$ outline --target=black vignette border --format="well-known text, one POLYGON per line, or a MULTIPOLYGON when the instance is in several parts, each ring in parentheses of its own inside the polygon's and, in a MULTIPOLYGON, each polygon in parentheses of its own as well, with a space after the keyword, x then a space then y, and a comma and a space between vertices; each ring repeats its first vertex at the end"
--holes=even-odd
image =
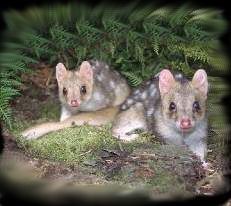
MULTIPOLYGON (((215 205, 219 205, 226 202, 231 196, 231 192, 230 187, 223 191, 219 194, 215 194, 214 196, 198 196, 191 199, 183 200, 177 200, 158 202, 151 201, 150 199, 144 197, 136 198, 127 196, 127 199, 121 199, 121 200, 110 198, 104 201, 99 201, 97 205, 109 205, 107 204, 116 205, 120 204, 145 205, 175 205, 173 204, 182 205, 195 205, 202 204, 215 205)), ((221 37, 221 40, 227 53, 230 54, 231 50, 231 20, 230 16, 231 12, 228 5, 228 1, 222 1, 217 0, 213 1, 187 1, 198 6, 205 7, 212 7, 222 9, 224 12, 224 16, 228 23, 228 29, 226 33, 221 37)), ((21 204, 26 205, 38 205, 42 203, 36 199, 25 199, 18 197, 16 191, 9 190, 3 185, 8 184, 0 178, 0 205, 17 205, 21 204)), ((66 1, 43 1, 45 0, 38 1, 34 1, 24 0, 16 2, 12 0, 8 0, 1 3, 0 13, 1 33, 5 28, 4 22, 2 18, 2 12, 11 8, 20 10, 24 8, 28 7, 32 5, 38 5, 54 3, 59 2, 68 2, 66 1)), ((67 204, 72 206, 72 203, 81 204, 86 204, 82 199, 76 196, 70 195, 62 195, 69 200, 62 201, 59 205, 67 204)), ((230 125, 231 121, 231 99, 230 94, 223 98, 223 103, 225 107, 229 123, 230 125)), ((170 0, 154 1, 147 0, 145 1, 141 1, 138 3, 143 4, 154 2, 158 2, 159 5, 170 4, 180 4, 186 1, 168 1, 170 0)), ((229 84, 229 88, 231 89, 231 72, 229 71, 224 77, 225 81, 229 84)), ((2 152, 4 145, 2 134, 2 129, 0 124, 0 130, 1 134, 0 139, 0 152, 2 152)), ((101 1, 89 1, 91 0, 83 1, 77 1, 80 2, 85 2, 89 4, 94 5, 101 1)), ((226 152, 227 156, 231 157, 231 153, 230 149, 231 141, 229 137, 229 146, 226 152)), ((110 1, 111 4, 119 4, 123 5, 124 2, 120 0, 116 1, 110 1)), ((226 174, 227 182, 231 183, 231 173, 226 174)), ((231 159, 229 157, 228 167, 230 172, 231 159)), ((132 2, 131 0, 126 2, 132 2)), ((230 67, 230 63, 229 61, 229 69, 230 67)), ((46 204, 44 202, 42 204, 46 204)), ((230 137, 230 131, 229 134, 230 137)))

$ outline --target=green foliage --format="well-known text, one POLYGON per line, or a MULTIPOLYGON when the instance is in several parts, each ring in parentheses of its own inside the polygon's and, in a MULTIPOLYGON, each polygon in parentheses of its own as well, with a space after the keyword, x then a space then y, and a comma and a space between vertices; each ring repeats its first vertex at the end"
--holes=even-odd
POLYGON ((27 67, 28 63, 37 62, 31 58, 19 53, 15 52, 15 53, 6 52, 4 53, 0 53, 0 66, 1 70, 0 77, 0 119, 4 122, 11 128, 12 115, 11 114, 12 112, 10 107, 9 106, 10 102, 15 96, 19 94, 19 92, 18 88, 21 84, 20 79, 21 78, 17 75, 21 72, 25 72, 28 70, 27 67))
MULTIPOLYGON (((43 63, 54 67, 59 61, 63 62, 71 69, 77 67, 81 61, 88 59, 97 59, 105 61, 113 67, 123 73, 132 86, 137 86, 145 79, 158 72, 164 67, 169 66, 174 70, 179 70, 189 76, 198 68, 206 68, 209 72, 216 71, 224 71, 227 66, 227 59, 218 40, 224 32, 226 28, 226 23, 223 18, 220 11, 212 9, 198 9, 186 4, 179 7, 168 6, 160 8, 153 5, 148 5, 140 7, 136 2, 122 7, 100 4, 93 8, 82 4, 72 3, 64 5, 60 4, 48 6, 29 8, 23 12, 11 11, 4 13, 7 29, 4 34, 5 39, 3 44, 4 52, 0 54, 0 62, 1 68, 7 72, 11 71, 17 73, 24 72, 31 68, 31 63, 43 63)), ((3 107, 0 111, 6 111, 3 107)), ((2 112, 0 116, 4 116, 2 112)))
MULTIPOLYGON (((0 89, 0 118, 11 127, 11 109, 9 107, 9 102, 12 98, 14 96, 19 93, 17 91, 17 90, 10 88, 12 87, 6 86, 1 86, 0 89)), ((4 82, 0 80, 0 83, 4 85, 6 85, 5 82, 4 82)))
POLYGON ((101 149, 106 149, 119 148, 118 142, 109 134, 109 130, 108 126, 103 127, 99 129, 95 128, 96 127, 86 125, 86 126, 77 127, 73 128, 68 128, 64 131, 60 131, 53 133, 47 134, 45 138, 40 139, 32 141, 27 141, 23 138, 18 137, 18 141, 21 147, 25 148, 27 152, 40 157, 45 158, 51 159, 57 161, 62 161, 68 163, 68 164, 81 163, 85 160, 87 160, 95 157, 97 152, 100 152, 101 149))
POLYGON ((123 75, 129 80, 131 85, 133 86, 137 86, 138 85, 142 82, 142 78, 138 76, 137 77, 134 73, 128 72, 122 72, 123 75))

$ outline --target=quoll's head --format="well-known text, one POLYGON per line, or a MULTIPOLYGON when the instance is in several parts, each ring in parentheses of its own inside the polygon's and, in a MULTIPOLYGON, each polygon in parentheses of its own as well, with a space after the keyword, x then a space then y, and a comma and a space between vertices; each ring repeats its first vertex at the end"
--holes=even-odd
POLYGON ((159 88, 161 99, 161 105, 163 117, 165 122, 170 126, 180 132, 185 133, 191 132, 199 122, 205 118, 206 110, 206 104, 208 88, 208 83, 206 71, 202 69, 197 70, 194 75, 191 81, 185 80, 176 80, 170 71, 165 69, 160 72, 159 79, 159 88))
POLYGON ((70 107, 77 108, 84 102, 90 99, 92 95, 93 83, 93 72, 90 64, 86 61, 83 61, 81 65, 79 69, 79 70, 74 71, 70 71, 66 69, 66 68, 62 63, 58 63, 56 67, 56 78, 58 83, 59 91, 59 95, 61 102, 70 106, 70 107))

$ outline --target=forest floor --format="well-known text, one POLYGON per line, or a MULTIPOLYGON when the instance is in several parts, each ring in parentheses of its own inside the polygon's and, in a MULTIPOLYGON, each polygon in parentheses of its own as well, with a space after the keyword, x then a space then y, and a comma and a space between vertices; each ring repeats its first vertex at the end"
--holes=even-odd
POLYGON ((5 145, 2 156, 1 166, 7 168, 7 173, 9 173, 9 164, 12 168, 11 162, 16 163, 12 175, 23 177, 24 169, 21 176, 19 167, 23 165, 31 170, 35 177, 45 180, 60 181, 73 185, 117 185, 124 186, 131 189, 148 189, 149 193, 154 196, 165 195, 184 194, 184 196, 198 194, 212 194, 218 190, 222 182, 222 176, 225 166, 224 158, 222 156, 223 152, 218 150, 218 143, 210 142, 208 153, 208 161, 210 164, 210 170, 204 170, 198 158, 185 148, 165 144, 161 142, 156 138, 146 134, 141 135, 141 139, 131 143, 123 143, 116 140, 110 135, 110 125, 100 128, 96 128, 89 126, 80 126, 53 133, 32 141, 23 141, 14 134, 32 125, 49 121, 58 121, 60 106, 58 98, 57 85, 55 80, 51 71, 45 68, 39 70, 33 74, 25 75, 23 87, 21 87, 22 95, 15 98, 12 105, 15 121, 11 130, 5 128, 3 134, 5 145))

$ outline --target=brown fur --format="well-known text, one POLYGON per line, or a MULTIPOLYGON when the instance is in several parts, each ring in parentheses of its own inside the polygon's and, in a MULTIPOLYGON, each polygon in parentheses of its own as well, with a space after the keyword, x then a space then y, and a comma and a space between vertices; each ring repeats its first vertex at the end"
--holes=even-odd
POLYGON ((59 63, 56 68, 56 75, 58 83, 59 89, 59 93, 60 101, 62 105, 62 109, 60 121, 62 121, 80 111, 96 111, 105 108, 118 105, 122 103, 130 93, 130 90, 125 79, 117 72, 110 68, 106 63, 98 61, 83 61, 78 70, 72 71, 67 70, 63 64, 59 63), (71 104, 72 100, 78 100, 78 106, 74 106, 71 104), (81 87, 85 85, 86 93, 81 92, 81 87))
POLYGON ((163 119, 170 120, 172 120, 176 122, 178 121, 184 116, 190 117, 190 118, 193 124, 196 121, 201 120, 205 118, 206 110, 206 97, 202 96, 200 92, 196 89, 194 87, 191 82, 189 82, 182 84, 181 83, 176 81, 170 90, 167 94, 161 95, 161 111, 163 115, 163 119), (193 113, 192 105, 194 101, 198 101, 201 109, 198 111, 194 111, 193 113), (169 111, 169 106, 171 102, 175 103, 177 107, 177 111, 169 111))
POLYGON ((77 97, 81 102, 86 101, 91 98, 92 91, 93 87, 93 82, 87 81, 86 79, 82 78, 78 71, 67 71, 67 75, 63 78, 63 81, 60 81, 59 84, 59 94, 61 102, 64 103, 68 102, 68 103, 74 98, 72 97, 77 97), (79 89, 82 85, 86 86, 87 93, 83 95, 81 94, 79 89), (63 95, 63 88, 66 88, 67 90, 67 95, 63 95), (75 90, 71 89, 73 88, 77 88, 75 90))
POLYGON ((117 111, 118 111, 117 106, 121 104, 126 99, 130 92, 130 89, 125 79, 116 71, 110 68, 106 63, 95 60, 90 60, 88 61, 84 61, 77 70, 71 71, 66 69, 62 63, 57 64, 56 69, 56 74, 59 90, 59 96, 62 108, 61 114, 60 123, 55 122, 51 123, 46 123, 30 128, 22 133, 25 138, 30 139, 37 138, 47 133, 76 125, 81 125, 85 123, 92 125, 101 125, 112 121, 117 111), (72 100, 78 100, 79 105, 74 107, 70 104, 72 100), (86 86, 86 94, 81 93, 81 86, 86 86), (65 87, 66 92, 62 91, 65 87))
POLYGON ((115 117, 118 112, 118 107, 113 107, 98 111, 94 112, 90 112, 82 113, 75 115, 61 122, 51 122, 38 125, 37 125, 26 130, 21 133, 21 134, 24 138, 31 139, 35 139, 48 133, 60 130, 66 128, 73 127, 73 126, 86 124, 93 125, 97 126, 104 125, 113 121, 115 117))

